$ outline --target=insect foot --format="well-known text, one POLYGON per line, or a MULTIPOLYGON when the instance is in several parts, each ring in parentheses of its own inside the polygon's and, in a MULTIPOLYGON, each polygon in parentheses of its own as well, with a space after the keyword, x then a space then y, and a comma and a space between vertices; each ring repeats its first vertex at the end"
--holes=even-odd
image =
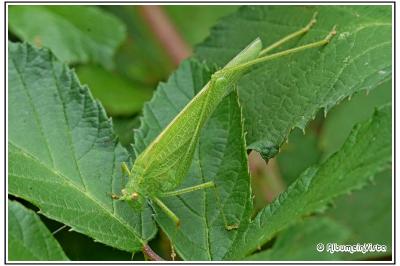
POLYGON ((326 37, 325 37, 324 41, 326 41, 326 43, 329 43, 333 37, 337 34, 336 27, 336 25, 334 25, 332 29, 326 37))
POLYGON ((304 27, 304 31, 306 32, 310 30, 316 23, 317 22, 316 18, 318 14, 318 12, 314 12, 313 16, 310 22, 304 27))
POLYGON ((107 193, 107 195, 108 195, 114 200, 119 200, 120 198, 121 197, 117 195, 112 193, 107 193))
POLYGON ((229 231, 234 230, 239 228, 239 225, 237 224, 233 224, 231 225, 227 225, 226 224, 225 229, 229 231))

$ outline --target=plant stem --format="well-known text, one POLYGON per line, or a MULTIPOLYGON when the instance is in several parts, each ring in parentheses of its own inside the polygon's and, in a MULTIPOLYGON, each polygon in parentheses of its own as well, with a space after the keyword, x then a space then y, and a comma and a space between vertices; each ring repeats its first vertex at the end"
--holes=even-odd
POLYGON ((152 261, 166 261, 162 258, 156 253, 151 249, 149 245, 145 244, 142 249, 143 252, 146 258, 152 261))
POLYGON ((140 6, 140 12, 154 34, 157 39, 163 47, 175 65, 178 65, 182 60, 186 58, 191 54, 190 49, 180 35, 171 21, 165 13, 160 6, 149 5, 147 6, 140 6))

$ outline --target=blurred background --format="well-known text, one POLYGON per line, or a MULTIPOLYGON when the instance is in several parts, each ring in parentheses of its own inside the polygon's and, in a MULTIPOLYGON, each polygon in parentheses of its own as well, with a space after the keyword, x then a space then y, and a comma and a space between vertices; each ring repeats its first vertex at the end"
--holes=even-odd
MULTIPOLYGON (((9 10, 9 41, 26 41, 52 49, 55 54, 75 69, 81 83, 88 85, 94 97, 100 101, 113 121, 115 131, 123 145, 130 150, 133 142, 133 130, 139 127, 139 119, 144 103, 150 99, 159 82, 165 81, 182 60, 190 56, 198 43, 202 42, 208 35, 210 29, 220 18, 236 11, 239 6, 188 6, 113 6, 85 7, 104 15, 121 25, 121 42, 117 43, 112 59, 112 63, 104 63, 100 61, 76 58, 69 59, 62 50, 63 37, 56 38, 51 30, 52 24, 44 24, 47 28, 35 27, 35 16, 40 20, 45 20, 49 11, 38 9, 34 12, 30 9, 29 14, 20 6, 12 6, 9 10), (45 38, 49 34, 50 41, 45 38)), ((295 129, 291 134, 288 142, 283 146, 279 155, 266 164, 258 154, 251 152, 249 156, 249 166, 252 176, 252 183, 254 194, 255 213, 269 203, 308 167, 322 161, 340 148, 354 124, 368 118, 376 106, 391 100, 391 82, 387 82, 367 96, 359 94, 350 101, 343 102, 330 111, 326 118, 322 111, 308 126, 305 132, 295 129)), ((391 172, 384 172, 384 178, 377 178, 375 183, 355 193, 341 197, 335 203, 324 215, 347 227, 352 233, 348 243, 391 243, 391 199, 391 172)), ((75 232, 71 232, 61 224, 40 216, 59 241, 68 257, 72 260, 143 260, 142 254, 133 255, 95 242, 90 238, 75 232)), ((160 231, 150 245, 162 257, 169 258, 171 253, 169 239, 160 231)), ((51 10, 59 15, 67 15, 78 24, 79 11, 72 6, 65 7, 57 6, 51 10)), ((350 257, 353 259, 391 259, 390 252, 379 258, 371 257, 368 253, 350 257)), ((28 202, 22 204, 36 210, 28 202)), ((89 21, 91 17, 83 16, 89 21)), ((83 24, 88 22, 81 18, 83 24)))

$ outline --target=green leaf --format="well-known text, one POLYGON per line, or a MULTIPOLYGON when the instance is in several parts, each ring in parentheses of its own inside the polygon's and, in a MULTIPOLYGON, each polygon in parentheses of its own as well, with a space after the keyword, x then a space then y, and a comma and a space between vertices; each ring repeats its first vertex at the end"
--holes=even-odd
POLYGON ((239 97, 243 110, 248 148, 257 150, 266 158, 274 157, 292 129, 296 127, 303 129, 308 122, 323 107, 326 112, 342 100, 359 91, 369 91, 391 77, 392 18, 390 6, 245 6, 236 13, 220 21, 213 29, 209 38, 196 48, 196 55, 210 63, 217 63, 219 67, 223 65, 250 42, 259 36, 266 46, 270 45, 286 35, 299 29, 308 23, 314 12, 318 12, 317 23, 310 32, 287 45, 282 45, 281 50, 322 39, 336 24, 338 35, 324 48, 313 49, 266 63, 257 67, 239 81, 239 97))
POLYGON ((57 261, 68 260, 68 259, 61 247, 51 233, 42 222, 39 217, 33 211, 26 208, 18 202, 8 200, 8 259, 12 261, 17 261, 21 260, 30 261, 34 261, 38 260, 45 261, 57 261))
MULTIPOLYGON (((240 226, 246 226, 250 218, 252 206, 244 138, 242 128, 241 111, 237 101, 237 95, 233 91, 220 105, 202 130, 196 152, 189 172, 182 188, 212 180, 216 183, 223 209, 229 223, 240 222, 240 226)), ((168 207, 181 218, 181 224, 178 229, 170 218, 156 208, 157 215, 156 220, 169 237, 178 253, 184 260, 221 260, 231 246, 237 240, 238 230, 227 231, 224 227, 223 219, 217 203, 218 199, 212 189, 189 193, 178 197, 163 199, 168 207)), ((135 149, 138 154, 148 145, 201 88, 209 79, 212 71, 195 60, 189 60, 184 62, 165 84, 160 84, 151 102, 145 105, 141 126, 135 135, 135 149)))
POLYGON ((337 223, 330 219, 318 217, 307 219, 285 230, 280 234, 278 236, 276 241, 271 248, 248 257, 244 260, 272 261, 300 261, 304 260, 308 261, 313 260, 340 260, 340 253, 328 253, 325 249, 321 252, 317 251, 316 246, 321 243, 325 245, 329 243, 334 243, 343 244, 345 240, 349 237, 350 231, 344 226, 337 223))
POLYGON ((46 49, 37 49, 27 44, 19 44, 9 43, 9 67, 8 71, 9 133, 8 145, 9 167, 9 193, 27 200, 39 207, 41 212, 48 217, 66 224, 74 230, 85 234, 98 241, 126 251, 134 251, 140 249, 141 243, 152 237, 156 230, 151 217, 151 210, 147 209, 142 213, 134 213, 128 205, 111 199, 110 193, 120 194, 122 183, 121 163, 130 160, 128 153, 117 141, 112 129, 111 123, 100 104, 94 101, 87 87, 81 86, 76 76, 68 67, 61 63, 46 49))
POLYGON ((94 6, 27 6, 19 5, 9 7, 9 29, 20 38, 33 44, 50 48, 59 59, 68 63, 76 63, 97 62, 108 68, 113 66, 112 56, 117 48, 125 37, 125 26, 115 17, 94 6))
POLYGON ((322 211, 333 198, 337 196, 361 187, 376 174, 385 169, 390 168, 391 158, 391 105, 386 105, 375 112, 372 118, 365 122, 356 126, 341 149, 322 164, 308 169, 283 193, 271 204, 261 211, 252 222, 248 228, 240 228, 241 234, 234 246, 224 259, 237 259, 247 255, 268 241, 279 231, 296 222, 302 217, 316 211, 322 211))
POLYGON ((77 73, 81 82, 88 85, 94 97, 100 101, 110 115, 128 115, 136 113, 142 109, 144 102, 150 99, 153 91, 149 88, 140 88, 136 83, 135 85, 118 74, 110 72, 99 66, 91 65, 86 65, 78 68, 77 73))

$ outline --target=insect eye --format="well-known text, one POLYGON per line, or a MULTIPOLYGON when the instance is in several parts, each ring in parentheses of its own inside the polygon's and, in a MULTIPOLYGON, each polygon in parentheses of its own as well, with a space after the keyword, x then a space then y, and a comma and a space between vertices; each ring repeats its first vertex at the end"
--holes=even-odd
POLYGON ((137 200, 139 196, 139 194, 135 192, 134 191, 131 195, 131 199, 133 200, 137 200))

